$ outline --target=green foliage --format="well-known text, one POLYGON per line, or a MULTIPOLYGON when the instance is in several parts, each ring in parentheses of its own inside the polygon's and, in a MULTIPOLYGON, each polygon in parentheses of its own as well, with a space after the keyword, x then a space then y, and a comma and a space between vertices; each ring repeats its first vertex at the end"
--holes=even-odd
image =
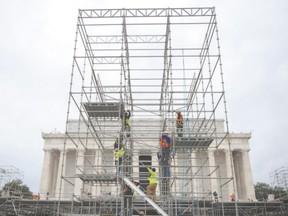
POLYGON ((283 198, 286 197, 287 199, 287 191, 282 187, 276 187, 278 186, 274 187, 273 191, 275 195, 275 199, 283 198))
POLYGON ((285 189, 281 187, 277 187, 277 186, 273 188, 273 187, 266 183, 257 182, 254 186, 255 190, 256 199, 260 201, 266 201, 268 197, 269 194, 274 194, 276 199, 287 197, 287 191, 285 191, 285 189))
POLYGON ((8 196, 14 196, 18 197, 31 199, 32 197, 32 193, 27 185, 23 184, 22 180, 18 179, 16 179, 9 182, 8 182, 1 188, 0 193, 1 195, 3 192, 8 196))
POLYGON ((265 201, 266 199, 267 201, 268 195, 273 193, 273 189, 270 185, 265 183, 257 182, 255 186, 254 184, 256 199, 260 201, 265 201))

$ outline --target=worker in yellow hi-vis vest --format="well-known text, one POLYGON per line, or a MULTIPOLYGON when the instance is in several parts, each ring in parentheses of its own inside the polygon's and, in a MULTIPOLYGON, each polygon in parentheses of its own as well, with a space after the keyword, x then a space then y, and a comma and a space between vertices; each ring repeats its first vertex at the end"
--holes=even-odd
POLYGON ((116 171, 119 172, 121 171, 122 159, 125 152, 123 147, 121 147, 119 151, 118 148, 114 149, 115 160, 115 164, 117 168, 116 171))
POLYGON ((147 167, 148 170, 150 174, 150 177, 148 178, 149 182, 149 184, 146 189, 147 193, 148 196, 152 197, 152 199, 156 204, 156 193, 157 181, 156 170, 155 168, 147 167))

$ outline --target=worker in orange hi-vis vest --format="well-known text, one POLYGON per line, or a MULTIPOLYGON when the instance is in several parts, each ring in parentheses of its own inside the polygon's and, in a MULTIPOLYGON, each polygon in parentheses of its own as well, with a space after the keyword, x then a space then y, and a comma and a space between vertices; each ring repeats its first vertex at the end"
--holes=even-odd
POLYGON ((184 128, 183 120, 183 116, 180 111, 175 111, 177 115, 176 122, 177 133, 178 137, 183 137, 183 126, 184 128))
POLYGON ((230 195, 230 199, 232 202, 235 201, 235 194, 233 193, 230 195))

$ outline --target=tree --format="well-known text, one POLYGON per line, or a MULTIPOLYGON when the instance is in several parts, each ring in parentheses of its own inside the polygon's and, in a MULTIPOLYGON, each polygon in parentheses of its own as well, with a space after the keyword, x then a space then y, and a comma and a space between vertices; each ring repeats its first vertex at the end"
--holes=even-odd
POLYGON ((257 182, 254 186, 255 190, 256 199, 260 201, 266 201, 268 197, 269 194, 273 194, 275 195, 275 199, 279 199, 282 198, 287 197, 287 191, 282 187, 277 186, 273 187, 266 183, 257 182))
POLYGON ((275 191, 273 191, 275 195, 275 199, 287 198, 287 191, 282 187, 276 186, 272 189, 275 191))
POLYGON ((27 198, 31 199, 32 197, 32 193, 27 185, 23 184, 22 180, 18 179, 17 179, 10 181, 5 184, 0 191, 1 194, 5 194, 8 196, 15 196, 23 198, 27 198))
POLYGON ((273 189, 269 184, 265 183, 257 182, 255 186, 254 184, 255 191, 255 195, 257 200, 262 201, 266 201, 268 197, 269 194, 273 194, 273 189))

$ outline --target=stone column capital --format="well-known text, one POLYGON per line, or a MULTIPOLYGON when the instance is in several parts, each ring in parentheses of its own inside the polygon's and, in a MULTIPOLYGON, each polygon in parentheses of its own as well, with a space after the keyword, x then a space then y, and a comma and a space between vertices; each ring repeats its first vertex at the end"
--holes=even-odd
POLYGON ((250 151, 250 149, 242 149, 241 152, 244 153, 249 153, 250 151))
POLYGON ((76 152, 82 152, 80 153, 84 152, 83 153, 87 151, 84 149, 76 149, 76 152))
POLYGON ((208 148, 208 153, 210 152, 213 153, 211 152, 215 153, 216 151, 216 149, 214 148, 212 149, 211 147, 209 150, 208 148))
POLYGON ((50 153, 54 150, 50 149, 46 149, 44 148, 43 150, 45 153, 48 152, 46 153, 50 152, 50 153))
POLYGON ((232 148, 231 150, 229 149, 224 149, 222 150, 226 153, 227 152, 233 152, 232 148))

